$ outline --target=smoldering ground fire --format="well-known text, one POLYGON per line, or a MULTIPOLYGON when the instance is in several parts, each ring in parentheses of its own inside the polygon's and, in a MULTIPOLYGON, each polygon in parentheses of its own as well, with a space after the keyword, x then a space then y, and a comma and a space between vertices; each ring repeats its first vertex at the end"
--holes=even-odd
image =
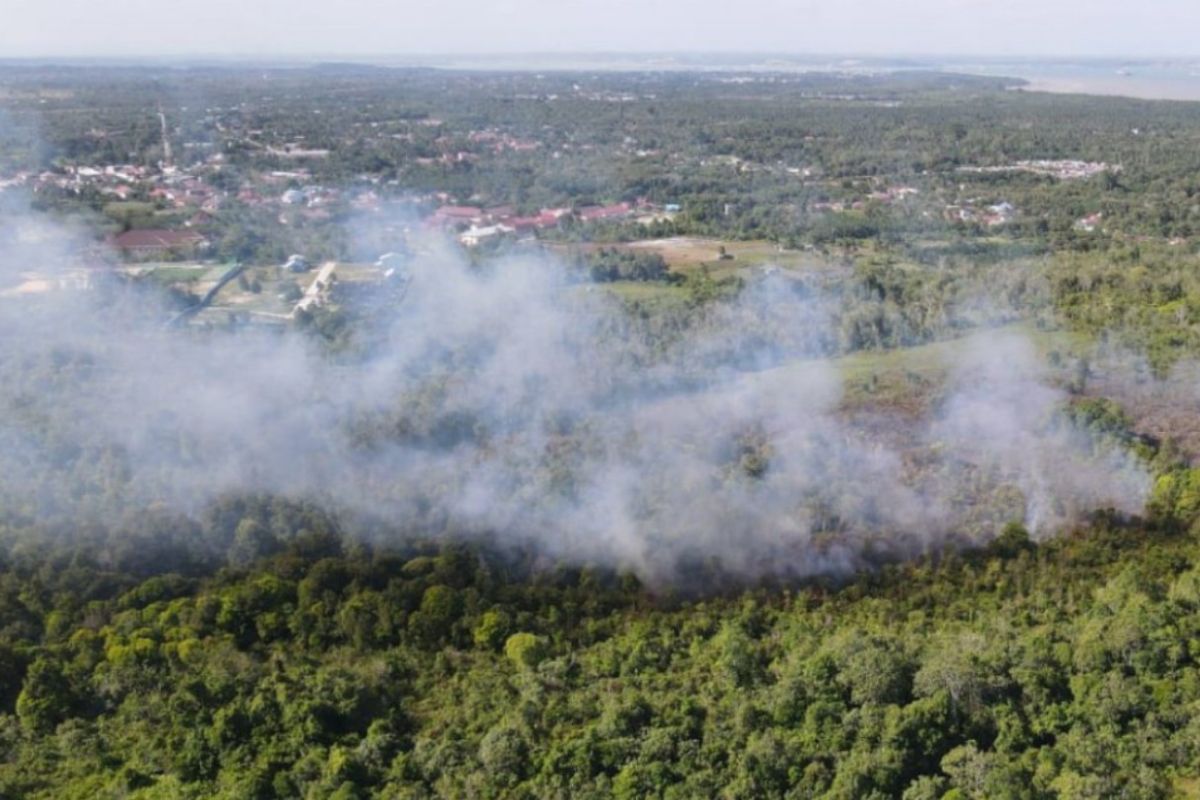
MULTIPOLYGON (((1066 396, 1043 373, 1037 351, 1022 332, 983 332, 952 352, 944 399, 925 417, 886 416, 897 435, 880 437, 842 412, 842 366, 828 357, 837 298, 781 273, 754 277, 735 297, 695 310, 693 323, 669 336, 649 336, 615 299, 567 280, 561 265, 544 258, 512 258, 484 268, 470 266, 449 248, 431 247, 411 262, 411 285, 367 349, 332 355, 297 331, 165 329, 153 297, 118 286, 102 291, 64 292, 4 302, 0 322, 0 491, 5 505, 33 518, 159 504, 190 514, 228 493, 261 492, 313 499, 345 515, 384 518, 395 535, 477 536, 536 548, 551 559, 632 569, 647 579, 671 580, 682 563, 705 560, 739 576, 844 574, 885 558, 904 558, 965 541, 984 541, 1015 517, 1046 537, 1095 507, 1138 514, 1148 491, 1149 475, 1133 456, 1073 425, 1059 413, 1066 396)), ((0 269, 10 276, 29 263, 62 260, 63 233, 34 215, 8 213, 0 269)))

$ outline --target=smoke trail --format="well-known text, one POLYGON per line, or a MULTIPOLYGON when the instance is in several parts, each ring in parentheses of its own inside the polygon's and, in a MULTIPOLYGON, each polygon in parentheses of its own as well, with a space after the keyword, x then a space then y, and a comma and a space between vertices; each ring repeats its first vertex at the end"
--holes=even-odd
POLYGON ((1028 338, 1010 334, 987 339, 976 337, 952 377, 953 392, 945 407, 943 417, 932 428, 933 437, 948 444, 956 457, 999 472, 999 479, 1015 485, 1022 493, 1025 507, 1024 522, 1031 531, 1044 536, 1093 509, 1112 507, 1131 514, 1140 510, 1149 489, 1149 477, 1131 453, 1098 442, 1058 414, 1067 399, 1064 392, 1049 385, 1043 366, 1028 338))
MULTIPOLYGON (((1016 514, 1044 536, 1089 507, 1112 506, 1133 514, 1141 509, 1149 478, 1135 462, 1104 447, 1054 414, 1063 397, 1038 373, 1035 352, 1018 338, 967 347, 937 419, 889 422, 907 429, 897 445, 844 417, 839 364, 826 358, 834 341, 834 300, 784 275, 757 278, 735 299, 696 310, 682 329, 651 334, 608 295, 574 286, 553 261, 524 257, 481 268, 469 266, 450 249, 432 246, 413 262, 411 287, 371 351, 354 358, 330 358, 297 332, 163 331, 164 308, 155 296, 97 279, 92 290, 0 298, 0 504, 35 518, 96 514, 157 502, 192 513, 223 493, 258 491, 316 499, 338 509, 387 519, 395 531, 474 536, 535 546, 548 557, 621 566, 652 579, 672 579, 691 563, 715 563, 740 576, 836 574, 990 535, 1016 514), (908 448, 923 451, 918 470, 908 448)), ((75 239, 32 214, 6 213, 0 225, 0 292, 32 266, 60 270, 69 265, 75 239)))

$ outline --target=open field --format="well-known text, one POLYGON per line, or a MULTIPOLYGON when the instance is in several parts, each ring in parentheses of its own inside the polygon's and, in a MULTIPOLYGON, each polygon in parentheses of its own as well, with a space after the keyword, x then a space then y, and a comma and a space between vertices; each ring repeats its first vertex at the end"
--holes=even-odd
POLYGON ((760 240, 743 241, 681 236, 636 242, 624 246, 631 250, 651 251, 661 254, 671 269, 685 273, 706 266, 713 270, 713 277, 719 277, 716 271, 734 271, 744 268, 771 265, 792 269, 820 269, 828 266, 828 262, 811 252, 786 249, 772 242, 760 240), (721 259, 721 247, 728 258, 721 259))
POLYGON ((654 283, 631 281, 617 281, 598 286, 591 284, 581 287, 581 291, 598 291, 607 292, 628 303, 634 303, 650 309, 663 309, 679 305, 687 301, 688 295, 687 290, 679 286, 653 282, 654 283))
MULTIPOLYGON (((956 364, 961 364, 969 350, 997 337, 1019 333, 1028 338, 1044 357, 1054 352, 1066 363, 1090 349, 1090 339, 1068 331, 1042 331, 1021 322, 988 330, 973 332, 959 338, 906 348, 858 352, 834 360, 842 380, 843 389, 842 408, 848 412, 886 411, 919 414, 928 410, 941 396, 946 377, 956 364)), ((1065 370, 1051 371, 1051 377, 1061 381, 1069 376, 1065 370)))
POLYGON ((205 282, 214 283, 222 270, 216 269, 216 275, 213 275, 214 269, 211 265, 179 265, 177 266, 163 266, 149 270, 144 273, 146 279, 158 284, 166 286, 184 284, 192 286, 205 282))
POLYGON ((834 262, 812 251, 783 249, 780 245, 764 240, 743 241, 691 236, 673 237, 624 243, 551 244, 546 247, 550 252, 564 257, 573 252, 585 253, 603 250, 655 253, 662 256, 671 271, 686 275, 704 268, 708 269, 710 276, 717 280, 735 275, 748 269, 770 265, 792 270, 817 270, 835 268, 834 262), (727 257, 721 258, 722 247, 727 257))

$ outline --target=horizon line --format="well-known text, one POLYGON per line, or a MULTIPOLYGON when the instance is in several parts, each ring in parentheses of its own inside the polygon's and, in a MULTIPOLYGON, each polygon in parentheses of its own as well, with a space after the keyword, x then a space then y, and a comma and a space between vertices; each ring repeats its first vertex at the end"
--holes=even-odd
POLYGON ((213 61, 237 63, 260 63, 276 61, 296 61, 315 64, 335 62, 370 65, 380 60, 404 60, 427 61, 443 59, 469 59, 492 60, 502 59, 637 58, 667 58, 730 57, 805 60, 879 61, 900 60, 943 60, 961 62, 1045 61, 1052 62, 1098 62, 1129 61, 1159 63, 1200 60, 1200 54, 1136 54, 997 53, 909 52, 903 51, 868 53, 858 52, 718 49, 672 50, 632 50, 582 49, 575 50, 479 51, 438 51, 357 53, 306 51, 263 53, 218 53, 201 51, 182 53, 111 53, 0 55, 0 64, 63 62, 162 62, 213 61))

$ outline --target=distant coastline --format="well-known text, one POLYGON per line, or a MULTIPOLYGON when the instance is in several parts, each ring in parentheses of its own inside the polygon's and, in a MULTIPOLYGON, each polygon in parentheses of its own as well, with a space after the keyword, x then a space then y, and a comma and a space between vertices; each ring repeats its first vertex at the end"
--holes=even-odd
POLYGON ((1128 97, 1137 99, 1200 102, 1200 58, 1080 58, 1058 57, 870 56, 781 53, 703 53, 669 52, 657 53, 552 52, 534 53, 369 55, 251 56, 199 56, 99 58, 0 58, 0 69, 48 67, 84 69, 90 67, 168 67, 173 69, 220 68, 242 65, 281 68, 369 68, 434 69, 458 71, 692 72, 762 74, 824 73, 867 76, 912 72, 935 72, 1014 80, 1013 89, 1019 91, 1128 97))
POLYGON ((1027 82, 1019 91, 1116 96, 1148 100, 1189 101, 1200 101, 1200 75, 1191 79, 1162 79, 1115 75, 1110 77, 1045 77, 1023 76, 1027 82))
POLYGON ((975 62, 949 59, 937 63, 938 69, 992 77, 1005 76, 1023 79, 1026 83, 1019 91, 1116 96, 1147 100, 1200 101, 1200 61, 1194 59, 1152 60, 1082 59, 1078 60, 1034 59, 982 60, 975 62))

